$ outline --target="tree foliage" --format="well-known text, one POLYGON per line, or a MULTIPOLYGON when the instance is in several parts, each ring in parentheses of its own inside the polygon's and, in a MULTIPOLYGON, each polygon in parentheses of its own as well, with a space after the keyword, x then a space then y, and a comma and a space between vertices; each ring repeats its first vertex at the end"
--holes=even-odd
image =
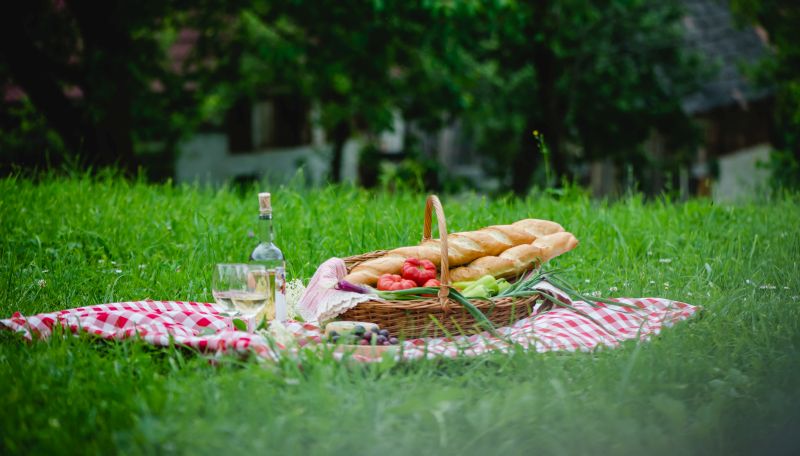
POLYGON ((800 29, 800 4, 792 0, 731 0, 732 8, 743 23, 757 25, 763 28, 767 34, 773 53, 755 69, 756 80, 762 84, 775 90, 776 104, 775 116, 776 130, 773 140, 777 148, 772 157, 773 162, 772 171, 779 185, 791 187, 800 187, 800 41, 797 34, 800 29))
POLYGON ((512 186, 517 192, 524 192, 530 184, 540 156, 533 133, 534 129, 543 134, 552 149, 555 169, 558 175, 569 175, 569 165, 581 161, 610 157, 617 161, 629 161, 641 157, 639 147, 653 128, 684 140, 684 145, 692 142, 691 123, 681 109, 680 99, 692 89, 697 78, 692 56, 685 51, 680 24, 681 10, 676 3, 645 0, 567 0, 513 3, 499 11, 495 27, 481 44, 484 60, 495 63, 487 67, 485 82, 476 98, 483 101, 477 112, 480 119, 491 119, 477 126, 488 144, 498 144, 502 150, 501 169, 511 170, 512 186), (569 155, 566 145, 572 145, 579 155, 569 155))
POLYGON ((19 85, 69 149, 82 154, 90 164, 142 162, 136 146, 158 141, 170 152, 181 138, 206 125, 218 125, 237 100, 284 94, 313 107, 333 147, 334 180, 345 139, 357 132, 369 137, 389 127, 395 111, 419 128, 434 130, 458 117, 470 128, 489 168, 523 193, 531 183, 539 161, 532 130, 542 131, 553 152, 555 170, 566 176, 574 163, 606 157, 621 161, 640 156, 638 148, 651 129, 679 132, 673 137, 691 139, 689 123, 678 104, 695 77, 690 58, 684 53, 679 21, 681 12, 676 3, 651 0, 547 0, 531 2, 511 0, 427 1, 377 0, 373 1, 237 0, 106 2, 100 5, 82 0, 36 1, 16 5, 12 15, 5 15, 3 57, 0 72, 6 83, 19 85), (188 54, 176 59, 174 48, 192 30, 188 54), (65 97, 64 88, 77 87, 84 94, 80 103, 65 97))

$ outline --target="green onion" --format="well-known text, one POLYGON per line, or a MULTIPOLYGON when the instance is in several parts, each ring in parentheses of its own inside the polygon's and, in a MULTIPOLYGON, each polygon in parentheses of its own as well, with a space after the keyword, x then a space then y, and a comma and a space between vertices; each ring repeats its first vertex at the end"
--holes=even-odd
POLYGON ((431 297, 421 295, 437 295, 439 288, 437 287, 416 287, 401 290, 385 291, 377 291, 378 296, 384 299, 391 300, 403 300, 426 299, 431 297))
POLYGON ((485 315, 457 290, 451 288, 450 295, 466 309, 475 319, 478 324, 482 326, 493 335, 499 337, 492 323, 485 315))

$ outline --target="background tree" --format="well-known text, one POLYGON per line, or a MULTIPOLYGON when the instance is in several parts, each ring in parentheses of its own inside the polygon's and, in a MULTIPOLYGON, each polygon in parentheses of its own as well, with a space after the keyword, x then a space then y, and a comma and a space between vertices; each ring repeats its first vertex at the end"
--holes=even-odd
POLYGON ((10 4, 2 17, 0 47, 6 82, 22 88, 37 111, 44 116, 69 150, 82 156, 85 164, 104 165, 115 163, 123 167, 134 168, 137 162, 133 146, 133 125, 139 123, 138 117, 152 113, 153 104, 169 112, 169 104, 155 101, 150 85, 163 74, 163 55, 155 38, 162 25, 158 22, 169 13, 169 2, 135 2, 110 1, 100 3, 77 0, 53 1, 35 0, 10 4))
POLYGON ((499 144, 501 171, 510 169, 511 187, 518 193, 526 193, 540 161, 537 141, 531 133, 535 130, 543 134, 551 150, 556 176, 568 175, 570 163, 607 157, 622 161, 636 158, 642 143, 654 127, 685 140, 684 145, 692 142, 691 122, 681 109, 680 99, 692 89, 697 74, 691 58, 684 50, 680 22, 681 10, 675 2, 644 0, 566 0, 562 1, 511 2, 496 11, 494 26, 480 46, 481 60, 494 61, 476 98, 482 100, 474 118, 491 119, 482 124, 475 122, 486 148, 499 144), (580 156, 570 157, 564 147, 568 144, 579 146, 580 156))
POLYGON ((531 2, 491 0, 409 2, 398 0, 375 1, 221 0, 146 2, 106 1, 101 7, 83 0, 37 1, 15 5, 16 10, 4 17, 1 70, 8 81, 23 87, 34 107, 58 133, 68 149, 81 154, 87 164, 102 165, 117 162, 131 170, 144 159, 141 145, 158 142, 168 158, 179 140, 206 124, 220 126, 233 105, 266 96, 288 96, 304 107, 313 106, 332 146, 331 178, 338 181, 344 142, 356 132, 371 137, 391 126, 393 114, 399 111, 409 124, 432 131, 460 116, 471 128, 491 168, 521 194, 528 189, 540 158, 531 132, 538 129, 549 142, 557 175, 568 175, 571 163, 605 157, 629 160, 652 128, 690 130, 678 103, 692 80, 689 62, 682 50, 679 9, 674 3, 651 0, 572 0, 531 2), (65 88, 78 88, 83 97, 78 103, 64 95, 65 88), (580 156, 568 156, 565 145, 577 145, 580 156), (187 35, 182 56, 173 52, 187 35))
POLYGON ((100 166, 115 163, 132 170, 144 159, 134 151, 136 145, 158 142, 168 158, 179 140, 205 123, 219 127, 232 106, 268 96, 288 96, 304 109, 313 104, 332 147, 332 180, 338 181, 345 141, 357 131, 369 135, 391 128, 394 111, 413 106, 405 115, 417 119, 437 117, 453 103, 432 104, 448 99, 451 80, 431 77, 439 55, 444 55, 447 39, 439 25, 452 20, 452 13, 445 14, 440 2, 385 2, 335 1, 311 2, 281 0, 173 2, 105 2, 101 8, 83 0, 41 1, 16 5, 17 10, 4 17, 3 64, 7 83, 20 85, 36 109, 63 140, 67 149, 82 156, 84 164, 100 166), (64 88, 73 88, 81 94, 79 102, 66 97, 64 88), (179 42, 188 31, 189 42, 179 42), (176 55, 176 42, 184 49, 176 55), (429 97, 428 103, 416 102, 423 97, 429 97))
MULTIPOLYGON (((449 77, 435 77, 433 69, 449 68, 447 50, 453 23, 466 12, 460 9, 451 11, 445 7, 447 2, 409 2, 400 0, 366 3, 356 0, 326 1, 292 1, 254 2, 242 12, 249 28, 261 31, 247 36, 242 45, 246 52, 240 58, 256 60, 261 71, 248 70, 245 78, 255 85, 263 85, 266 81, 255 74, 272 74, 267 67, 273 64, 274 46, 264 45, 276 35, 293 50, 294 61, 287 67, 291 69, 279 85, 302 99, 313 101, 318 109, 318 120, 331 144, 331 179, 339 182, 344 144, 356 132, 371 137, 384 130, 391 129, 394 113, 400 111, 408 122, 418 122, 430 128, 440 124, 435 120, 457 109, 459 93, 452 90, 453 82, 449 77)), ((471 20, 480 20, 474 13, 471 20)))
POLYGON ((800 41, 797 34, 800 29, 800 3, 790 0, 731 0, 732 9, 742 23, 760 26, 766 33, 773 53, 754 69, 756 81, 775 90, 776 105, 775 116, 775 131, 772 140, 777 149, 772 154, 772 168, 773 176, 779 185, 790 187, 800 187, 800 41))

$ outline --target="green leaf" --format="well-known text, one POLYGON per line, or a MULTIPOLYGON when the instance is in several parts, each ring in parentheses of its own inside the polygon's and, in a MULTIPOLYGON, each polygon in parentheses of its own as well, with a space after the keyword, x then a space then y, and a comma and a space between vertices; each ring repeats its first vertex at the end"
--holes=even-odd
POLYGON ((247 331, 247 326, 246 322, 240 319, 238 319, 234 318, 232 322, 234 327, 238 330, 241 331, 247 331))
POLYGON ((351 91, 352 85, 350 79, 346 74, 338 73, 333 76, 332 80, 333 86, 336 92, 343 95, 348 93, 351 91))

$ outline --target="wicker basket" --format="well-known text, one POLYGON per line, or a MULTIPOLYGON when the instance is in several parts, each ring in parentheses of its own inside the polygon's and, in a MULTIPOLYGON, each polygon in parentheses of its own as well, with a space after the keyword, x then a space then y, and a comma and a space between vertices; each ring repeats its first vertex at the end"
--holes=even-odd
MULTIPOLYGON (((436 214, 441 242, 440 289, 437 297, 426 299, 386 301, 366 301, 338 316, 344 320, 373 322, 395 335, 406 338, 433 337, 445 335, 442 326, 449 335, 472 334, 480 332, 485 329, 478 326, 473 316, 455 300, 449 297, 450 283, 446 219, 440 201, 436 195, 429 195, 426 201, 423 232, 423 241, 431 239, 431 223, 432 209, 436 214)), ((512 297, 496 298, 490 300, 476 299, 470 301, 496 326, 505 326, 530 315, 539 295, 517 298, 512 297)), ((367 260, 382 256, 388 251, 382 250, 349 257, 344 259, 349 273, 357 265, 367 260)))

